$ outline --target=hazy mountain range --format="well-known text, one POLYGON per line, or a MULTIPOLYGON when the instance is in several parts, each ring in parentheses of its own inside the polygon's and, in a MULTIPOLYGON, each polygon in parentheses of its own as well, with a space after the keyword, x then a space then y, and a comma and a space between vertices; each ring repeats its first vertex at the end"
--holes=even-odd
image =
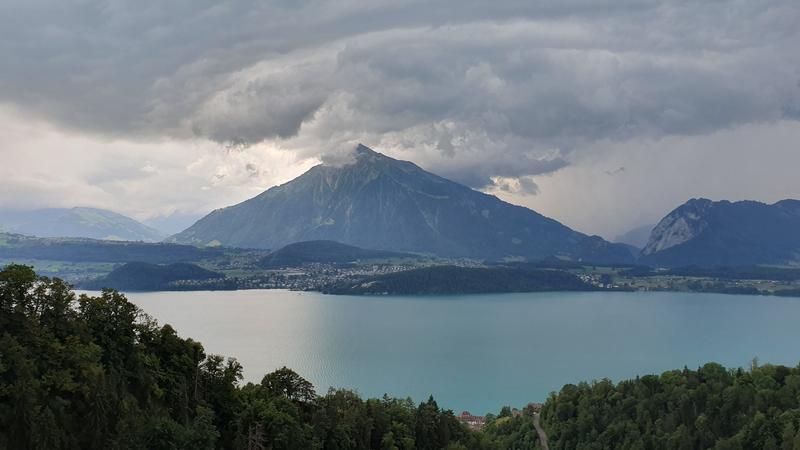
POLYGON ((538 260, 555 257, 574 261, 607 262, 634 262, 653 266, 716 265, 741 266, 759 264, 792 265, 800 261, 800 201, 786 200, 770 205, 752 201, 734 202, 693 199, 670 213, 656 225, 641 226, 617 238, 618 244, 612 244, 597 236, 587 236, 526 208, 514 205, 425 171, 410 162, 395 160, 359 144, 351 163, 340 166, 319 165, 292 181, 272 188, 245 202, 213 212, 182 232, 170 238, 172 242, 240 247, 277 248, 299 241, 330 240, 364 248, 491 260, 538 260))
MULTIPOLYGON (((514 205, 426 171, 410 162, 395 160, 359 144, 349 164, 316 166, 297 178, 239 204, 214 211, 165 241, 172 243, 277 250, 262 262, 264 266, 285 265, 289 260, 303 263, 320 262, 341 263, 361 259, 396 258, 407 254, 472 258, 490 261, 533 261, 558 259, 602 263, 637 263, 654 267, 711 266, 800 265, 800 200, 784 200, 771 205, 753 201, 734 202, 693 199, 670 212, 656 225, 640 226, 616 238, 617 244, 579 232, 527 208, 514 205)), ((158 230, 114 212, 92 208, 50 209, 27 211, 0 211, 0 231, 43 237, 74 237, 113 240, 156 242, 165 238, 158 230)), ((190 222, 191 216, 177 216, 166 224, 176 229, 180 222, 190 222)))
POLYGON ((153 217, 142 221, 143 224, 157 230, 165 237, 181 232, 193 224, 198 220, 204 216, 204 214, 195 214, 176 211, 170 214, 153 217))
POLYGON ((536 260, 551 256, 568 259, 601 262, 632 261, 632 255, 626 246, 610 243, 597 236, 588 236, 527 208, 511 204, 423 170, 411 162, 395 160, 359 144, 351 163, 340 166, 318 165, 288 183, 274 187, 255 197, 239 204, 214 211, 184 231, 170 238, 171 242, 239 247, 276 248, 295 242, 314 240, 331 240, 364 248, 428 254, 451 257, 468 257, 492 260, 513 259, 536 260))
POLYGON ((650 238, 650 235, 655 225, 649 224, 634 228, 620 235, 616 236, 613 240, 613 242, 626 244, 638 248, 640 251, 646 245, 650 238))
POLYGON ((22 211, 4 210, 0 211, 0 231, 10 232, 42 237, 77 237, 98 239, 155 242, 165 238, 162 233, 131 218, 106 210, 94 208, 75 207, 70 209, 60 208, 53 208, 22 211))

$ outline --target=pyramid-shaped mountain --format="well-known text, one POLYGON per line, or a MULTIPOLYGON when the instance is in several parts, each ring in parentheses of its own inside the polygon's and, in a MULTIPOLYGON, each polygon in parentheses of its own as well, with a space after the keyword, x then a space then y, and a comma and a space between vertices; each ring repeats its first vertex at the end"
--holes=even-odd
POLYGON ((253 198, 236 205, 214 211, 186 230, 172 237, 173 242, 255 248, 278 248, 294 242, 314 240, 330 240, 366 248, 430 254, 449 257, 469 257, 496 261, 511 258, 537 260, 552 256, 596 262, 622 262, 632 259, 627 247, 609 243, 595 236, 587 236, 526 208, 514 205, 425 171, 411 162, 396 160, 360 145, 355 150, 353 162, 342 166, 317 165, 293 181, 272 188, 253 198))

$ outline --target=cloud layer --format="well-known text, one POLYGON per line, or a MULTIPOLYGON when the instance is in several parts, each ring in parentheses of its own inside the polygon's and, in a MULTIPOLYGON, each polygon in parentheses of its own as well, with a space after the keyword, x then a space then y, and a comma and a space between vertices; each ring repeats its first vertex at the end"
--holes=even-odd
MULTIPOLYGON (((368 1, 160 1, 86 0, 73 2, 9 0, 0 5, 0 65, 0 102, 21 117, 35 118, 72 134, 141 145, 150 142, 180 142, 239 150, 257 146, 284 150, 295 159, 334 159, 359 141, 475 187, 507 192, 548 195, 538 177, 560 171, 612 146, 679 137, 691 139, 755 124, 796 123, 800 115, 800 10, 795 0, 674 1, 626 0, 567 0, 558 2, 450 0, 368 1)), ((248 159, 241 170, 254 173, 265 170, 248 159)), ((671 152, 656 145, 642 151, 671 152)), ((611 172, 626 164, 601 168, 611 172)))

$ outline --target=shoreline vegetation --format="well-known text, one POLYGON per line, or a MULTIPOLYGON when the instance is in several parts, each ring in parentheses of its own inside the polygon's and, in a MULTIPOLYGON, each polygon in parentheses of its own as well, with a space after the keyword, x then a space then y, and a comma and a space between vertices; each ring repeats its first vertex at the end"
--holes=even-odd
POLYGON ((242 383, 242 366, 234 359, 205 354, 201 343, 180 337, 170 325, 160 325, 116 291, 106 290, 97 296, 76 295, 64 281, 39 276, 28 266, 10 265, 0 272, 0 448, 241 449, 541 449, 537 427, 546 431, 550 449, 796 449, 800 448, 800 368, 757 364, 755 360, 749 369, 727 369, 712 362, 692 371, 686 368, 614 383, 608 380, 570 384, 551 394, 543 405, 518 411, 505 407, 497 414, 486 414, 481 425, 472 429, 431 398, 418 404, 409 399, 384 398, 364 400, 350 390, 332 389, 321 396, 307 380, 285 367, 264 376, 260 383, 242 383))
POLYGON ((500 293, 562 291, 587 291, 595 289, 574 275, 561 271, 502 267, 494 268, 445 266, 434 266, 369 277, 363 280, 336 283, 322 287, 321 293, 343 295, 422 295, 500 293))
POLYGON ((762 267, 728 269, 687 267, 657 271, 646 267, 612 267, 581 265, 510 264, 485 267, 459 266, 454 265, 404 266, 385 271, 375 270, 371 273, 347 273, 354 268, 319 265, 283 269, 272 274, 280 280, 270 285, 250 285, 244 280, 187 263, 163 265, 143 263, 126 263, 117 267, 104 277, 76 284, 78 288, 88 290, 108 288, 133 292, 176 291, 202 291, 282 288, 301 291, 312 291, 334 295, 445 295, 541 292, 621 291, 625 292, 644 291, 714 293, 737 295, 768 295, 800 298, 800 270, 762 267))

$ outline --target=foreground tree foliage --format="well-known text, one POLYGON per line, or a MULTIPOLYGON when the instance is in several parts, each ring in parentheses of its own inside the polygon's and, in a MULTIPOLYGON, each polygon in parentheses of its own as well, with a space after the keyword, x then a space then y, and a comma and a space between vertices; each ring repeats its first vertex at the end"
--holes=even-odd
POLYGON ((11 265, 0 272, 0 449, 421 449, 496 449, 479 434, 470 432, 432 399, 417 406, 410 401, 387 398, 365 400, 346 390, 333 390, 318 398, 311 384, 286 367, 265 376, 261 383, 240 385, 243 367, 234 360, 205 354, 201 344, 178 336, 169 325, 159 326, 118 292, 105 291, 98 297, 76 296, 64 281, 37 276, 29 266, 11 265))
POLYGON ((530 407, 526 407, 520 414, 513 414, 511 408, 505 406, 497 416, 490 414, 486 416, 486 424, 483 430, 484 434, 501 449, 517 450, 540 449, 539 438, 532 419, 534 412, 530 407))
MULTIPOLYGON (((539 449, 540 445, 529 408, 517 415, 505 407, 498 416, 488 416, 484 432, 471 432, 431 398, 417 406, 409 399, 380 398, 364 400, 348 390, 333 390, 319 397, 310 383, 286 367, 266 375, 260 383, 242 384, 242 366, 235 360, 206 354, 199 343, 179 337, 169 325, 159 326, 116 291, 105 291, 98 297, 76 296, 65 282, 37 276, 29 266, 10 265, 0 272, 0 449, 379 449, 383 450, 486 449, 539 449)), ((552 449, 751 449, 800 450, 800 368, 753 364, 751 370, 729 370, 711 363, 695 371, 685 369, 613 384, 608 381, 567 386, 547 400, 541 416, 552 449)))
POLYGON ((552 395, 545 405, 542 415, 552 449, 688 449, 744 450, 749 449, 800 450, 800 368, 766 365, 759 367, 755 361, 750 370, 729 370, 717 364, 709 363, 695 371, 686 369, 666 372, 659 376, 647 376, 614 384, 607 380, 589 384, 567 385, 557 394, 552 395))

